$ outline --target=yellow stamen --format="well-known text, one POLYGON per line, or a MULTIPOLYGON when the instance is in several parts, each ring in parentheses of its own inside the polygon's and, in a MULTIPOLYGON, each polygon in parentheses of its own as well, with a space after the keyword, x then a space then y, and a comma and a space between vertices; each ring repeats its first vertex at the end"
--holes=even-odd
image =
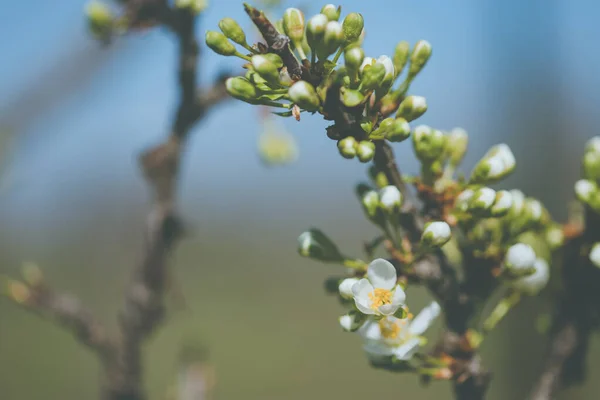
POLYGON ((387 304, 391 304, 392 300, 392 291, 380 288, 376 288, 374 291, 368 294, 369 297, 372 302, 371 309, 376 310, 381 306, 387 304))

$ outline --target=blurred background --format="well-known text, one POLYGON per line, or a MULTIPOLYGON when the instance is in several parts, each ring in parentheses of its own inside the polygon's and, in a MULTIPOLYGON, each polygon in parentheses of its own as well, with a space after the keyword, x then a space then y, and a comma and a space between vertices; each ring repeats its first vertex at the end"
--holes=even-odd
MULTIPOLYGON (((192 230, 173 257, 169 321, 146 346, 147 384, 151 399, 162 399, 177 377, 182 347, 207 347, 216 378, 216 399, 357 399, 390 396, 416 399, 451 398, 448 384, 437 383, 423 390, 415 378, 370 369, 357 337, 341 333, 336 319, 343 309, 321 289, 325 278, 342 270, 303 259, 296 255, 296 238, 304 229, 317 225, 348 252, 362 257, 356 250, 377 231, 364 219, 353 193, 354 184, 366 178, 365 165, 339 158, 334 143, 324 135, 325 122, 306 114, 301 122, 281 119, 282 127, 294 134, 299 150, 298 162, 278 168, 266 168, 257 154, 257 139, 264 128, 255 108, 239 102, 225 102, 197 126, 188 147, 180 187, 181 212, 192 230)), ((135 160, 140 151, 161 140, 169 130, 177 100, 175 42, 170 34, 161 28, 126 36, 105 49, 87 35, 82 0, 36 1, 3 3, 0 9, 0 116, 2 177, 0 195, 0 273, 17 276, 23 261, 38 262, 53 287, 78 295, 113 328, 130 268, 139 258, 148 194, 135 160)), ((593 40, 600 36, 599 4, 592 0, 417 1, 341 1, 344 12, 357 11, 364 14, 367 30, 365 49, 369 55, 391 54, 397 41, 427 39, 434 45, 433 57, 410 91, 428 98, 429 112, 419 121, 446 130, 460 125, 470 133, 470 152, 464 167, 469 168, 491 144, 507 142, 518 159, 518 170, 505 184, 542 199, 557 219, 564 220, 585 141, 597 132, 600 116, 595 110, 600 101, 600 55, 593 40)), ((5 400, 96 399, 100 370, 94 356, 59 328, 0 299, 0 397, 5 400)), ((524 398, 541 363, 545 342, 535 329, 536 316, 548 310, 547 298, 528 299, 500 325, 484 346, 484 358, 495 374, 489 399, 524 398)), ((198 38, 225 16, 233 17, 251 31, 239 0, 213 0, 198 25, 198 38)), ((234 70, 239 63, 204 51, 200 65, 201 83, 208 83, 222 70, 234 70)), ((600 382, 591 378, 584 386, 565 392, 564 399, 596 399, 600 382)), ((402 170, 417 170, 409 143, 395 146, 402 170)), ((425 294, 413 289, 409 294, 414 310, 428 302, 425 294)), ((590 361, 593 376, 600 371, 600 353, 596 339, 590 361)), ((323 3, 287 1, 286 6, 303 6, 310 13, 317 13, 323 3)))

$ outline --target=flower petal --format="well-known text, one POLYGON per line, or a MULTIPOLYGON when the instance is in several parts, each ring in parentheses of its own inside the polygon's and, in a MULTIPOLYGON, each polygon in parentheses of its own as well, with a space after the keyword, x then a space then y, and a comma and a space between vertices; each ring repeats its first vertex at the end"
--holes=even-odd
POLYGON ((420 338, 416 337, 411 339, 410 339, 402 345, 394 350, 394 355, 397 359, 402 360, 407 360, 411 359, 416 352, 417 352, 420 347, 420 338))
POLYGON ((366 322, 357 332, 366 340, 372 340, 376 341, 381 339, 381 330, 378 322, 371 319, 366 322))
POLYGON ((394 314, 398 309, 400 305, 389 304, 385 304, 378 307, 378 311, 383 315, 389 316, 394 314))
POLYGON ((375 341, 367 341, 363 347, 366 352, 367 352, 369 356, 381 357, 382 356, 390 356, 394 354, 394 348, 387 346, 381 342, 375 341))
POLYGON ((371 284, 368 279, 361 279, 352 286, 352 292, 355 299, 358 298, 362 300, 369 300, 369 294, 373 292, 375 287, 371 284))
POLYGON ((441 308, 437 302, 433 302, 423 309, 412 321, 409 326, 409 332, 413 335, 422 335, 430 326, 433 322, 440 314, 441 308))
POLYGON ((380 258, 375 260, 370 263, 367 272, 367 278, 372 284, 375 288, 380 288, 390 290, 396 285, 397 281, 397 275, 396 270, 392 264, 386 260, 380 258))
POLYGON ((394 291, 394 293, 392 299, 392 305, 396 306, 396 308, 397 308, 405 304, 406 296, 405 292, 404 291, 400 285, 397 285, 394 291))
POLYGON ((371 303, 370 300, 365 301, 361 299, 355 297, 355 304, 358 310, 364 314, 371 315, 377 314, 375 313, 377 312, 370 307, 371 303))

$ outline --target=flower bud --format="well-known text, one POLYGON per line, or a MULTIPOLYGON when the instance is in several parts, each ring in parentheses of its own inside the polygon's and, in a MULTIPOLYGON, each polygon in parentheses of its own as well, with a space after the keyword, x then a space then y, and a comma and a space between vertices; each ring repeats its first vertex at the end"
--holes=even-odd
POLYGON ((597 185, 592 181, 583 179, 576 182, 574 187, 576 196, 581 202, 588 204, 592 203, 598 195, 598 189, 597 185))
POLYGON ((564 234, 562 228, 556 224, 549 227, 545 232, 545 238, 548 245, 552 251, 553 251, 563 246, 564 242, 564 234))
POLYGON ((501 190, 496 193, 494 204, 491 208, 491 215, 494 217, 501 217, 507 214, 511 209, 513 204, 513 200, 512 195, 509 191, 501 190))
POLYGON ((474 190, 470 189, 466 189, 458 195, 455 200, 455 208, 463 212, 467 212, 469 209, 469 204, 474 195, 474 190))
POLYGON ((87 17, 89 29, 93 35, 99 38, 107 38, 110 34, 112 27, 113 27, 114 17, 109 7, 105 4, 99 1, 92 1, 87 4, 85 9, 87 17))
POLYGON ((336 6, 332 4, 328 4, 324 6, 323 6, 320 12, 322 14, 326 16, 329 20, 330 21, 338 21, 339 18, 341 13, 341 6, 336 7, 336 6))
POLYGON ((283 67, 283 62, 280 56, 274 53, 264 53, 266 54, 262 54, 262 56, 275 65, 278 69, 283 67))
POLYGON ((226 37, 230 39, 234 42, 242 46, 246 45, 246 37, 245 33, 239 24, 233 19, 228 17, 221 20, 218 25, 221 30, 226 37))
POLYGON ((595 243, 592 247, 592 248, 589 254, 589 259, 592 263, 595 266, 600 268, 600 243, 595 243))
POLYGON ((43 273, 41 269, 34 263, 29 262, 23 264, 22 270, 22 274, 25 282, 32 287, 38 287, 43 283, 44 279, 43 273))
POLYGON ((424 40, 421 40, 416 43, 410 56, 409 78, 414 78, 422 69, 430 58, 432 50, 430 43, 424 40))
POLYGON ((393 62, 388 56, 382 55, 377 59, 377 63, 382 64, 385 68, 385 74, 382 80, 381 85, 383 90, 386 91, 391 87, 395 78, 395 70, 393 62))
POLYGON ((533 198, 525 198, 524 211, 529 223, 534 223, 536 224, 541 222, 544 216, 545 210, 541 202, 533 198))
POLYGON ((369 186, 365 184, 359 184, 356 189, 356 191, 364 211, 367 216, 373 221, 377 220, 381 211, 380 206, 380 197, 378 192, 374 190, 369 186))
POLYGON ((372 181, 378 188, 382 188, 389 185, 389 182, 384 172, 380 170, 374 165, 369 168, 368 172, 369 176, 372 181))
POLYGON ((320 101, 318 96, 313 86, 309 83, 305 81, 298 81, 291 86, 288 93, 292 101, 300 107, 308 111, 317 111, 320 106, 320 101))
POLYGON ((395 213, 399 211, 402 204, 402 194, 396 186, 390 185, 385 187, 380 190, 380 207, 384 210, 389 214, 395 213))
POLYGON ((361 104, 365 101, 365 96, 358 90, 350 89, 346 87, 342 87, 340 90, 340 98, 342 103, 347 107, 351 108, 356 107, 361 104))
POLYGON ((206 43, 208 47, 216 53, 225 56, 233 56, 236 52, 235 46, 231 43, 223 33, 215 31, 207 31, 205 37, 206 43))
POLYGON ((337 146, 340 153, 344 158, 349 159, 356 157, 357 153, 357 148, 358 144, 355 138, 351 136, 345 138, 338 141, 337 146))
POLYGON ((334 242, 318 229, 312 229, 301 234, 298 239, 298 253, 302 256, 326 262, 340 262, 344 260, 344 257, 342 256, 334 242))
POLYGON ((518 217, 523 213, 525 201, 525 196, 523 192, 517 189, 510 190, 512 198, 512 206, 509 212, 509 217, 514 219, 518 217))
POLYGON ((344 53, 345 64, 346 68, 349 73, 354 74, 358 71, 362 64, 365 57, 364 54, 364 50, 360 47, 355 46, 346 49, 344 53))
POLYGON ((425 225, 425 228, 421 237, 421 244, 427 247, 440 247, 447 243, 451 238, 451 231, 450 227, 446 222, 440 221, 434 221, 436 222, 431 222, 425 225))
POLYGON ((385 119, 380 122, 378 128, 370 133, 369 136, 370 139, 380 140, 385 138, 386 135, 391 131, 394 124, 394 118, 389 117, 385 119))
POLYGON ((175 0, 175 4, 174 4, 176 8, 184 9, 186 8, 192 10, 193 14, 198 14, 203 11, 207 6, 207 1, 205 0, 175 0))
POLYGON ((305 20, 304 15, 300 9, 294 8, 289 8, 285 10, 283 17, 283 28, 284 32, 296 46, 300 45, 304 38, 304 32, 305 20))
POLYGON ((595 151, 593 150, 587 151, 587 149, 583 157, 582 164, 583 176, 587 179, 596 181, 600 181, 600 151, 595 151))
POLYGON ((462 161, 466 152, 468 144, 468 135, 466 131, 461 128, 453 128, 448 137, 447 151, 449 158, 449 164, 455 167, 459 165, 462 161))
POLYGON ((336 52, 340 46, 344 43, 344 37, 341 24, 336 21, 331 21, 327 23, 325 31, 322 45, 318 48, 319 50, 318 55, 320 59, 325 59, 330 55, 336 52))
POLYGON ((352 286, 360 280, 357 278, 347 278, 343 280, 339 284, 338 288, 340 296, 345 299, 353 299, 354 296, 352 290, 352 286))
MULTIPOLYGON (((365 66, 362 73, 361 84, 360 88, 364 91, 368 91, 373 90, 379 87, 382 83, 386 74, 386 67, 381 63, 377 63, 365 66)), ((368 57, 366 57, 365 60, 366 61, 368 57)))
POLYGON ((533 264, 532 267, 534 271, 529 275, 518 278, 511 283, 511 286, 515 289, 525 294, 532 296, 538 294, 548 283, 550 276, 550 270, 546 261, 541 258, 537 258, 533 264))
POLYGON ((273 63, 266 57, 263 55, 255 55, 251 57, 251 62, 254 69, 263 79, 270 83, 279 83, 279 72, 277 66, 273 63))
POLYGON ((347 314, 339 317, 339 321, 340 325, 345 331, 350 332, 354 332, 362 326, 366 320, 367 316, 366 315, 356 311, 351 311, 347 314))
POLYGON ((401 117, 405 119, 409 122, 414 120, 418 118, 424 114, 427 110, 427 106, 426 99, 421 96, 407 96, 401 103, 396 114, 396 117, 401 117))
POLYGON ((226 90, 231 96, 235 98, 252 104, 256 104, 258 96, 258 92, 255 86, 249 81, 245 78, 241 77, 234 77, 226 79, 226 90))
POLYGON ((357 146, 356 153, 360 161, 364 163, 368 162, 372 160, 375 154, 375 144, 370 141, 360 141, 357 146))
POLYGON ((405 41, 400 41, 396 46, 394 54, 393 61, 395 69, 396 76, 400 75, 406 64, 407 63, 410 51, 410 44, 405 41))
POLYGON ((526 273, 529 269, 533 267, 536 260, 536 255, 531 246, 523 243, 518 243, 511 246, 507 251, 505 257, 505 267, 509 269, 510 271, 518 274, 522 273, 526 273))
POLYGON ((406 120, 402 118, 395 118, 389 129, 385 134, 385 138, 391 142, 401 142, 409 138, 411 131, 410 126, 406 120))
POLYGON ((424 125, 420 125, 415 128, 412 135, 414 149, 417 156, 423 163, 430 163, 440 158, 444 153, 447 140, 446 136, 441 131, 432 129, 431 127, 424 125))
POLYGON ((359 40, 364 26, 364 20, 361 14, 357 13, 349 13, 345 18, 342 25, 344 35, 346 43, 353 43, 359 40))
POLYGON ((482 213, 487 214, 493 205, 496 200, 496 191, 490 188, 486 187, 482 187, 474 192, 472 197, 469 202, 469 210, 475 213, 482 213))
POLYGON ((325 15, 321 14, 317 14, 310 19, 307 24, 306 31, 306 35, 308 43, 310 47, 314 51, 318 51, 322 44, 326 29, 327 25, 329 21, 325 15))
POLYGON ((365 71, 365 69, 369 68, 375 64, 375 59, 371 57, 364 57, 362 62, 359 68, 359 76, 360 74, 361 78, 365 71))
POLYGON ((472 172, 470 182, 474 184, 487 184, 496 182, 504 178, 514 171, 516 163, 513 153, 506 144, 500 144, 492 147, 481 160, 477 163, 472 172))

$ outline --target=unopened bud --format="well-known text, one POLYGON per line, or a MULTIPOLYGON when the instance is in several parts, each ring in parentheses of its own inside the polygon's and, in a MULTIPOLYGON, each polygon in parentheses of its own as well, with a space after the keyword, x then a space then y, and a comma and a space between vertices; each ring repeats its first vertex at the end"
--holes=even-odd
POLYGON ((25 282, 32 287, 36 287, 42 284, 44 278, 42 270, 34 263, 29 262, 23 264, 22 270, 22 274, 25 282))
POLYGON ((244 31, 238 23, 233 19, 228 17, 221 20, 218 25, 221 30, 226 37, 230 39, 234 42, 243 46, 247 44, 246 41, 246 36, 244 31))
POLYGON ((336 7, 336 6, 332 4, 328 4, 324 6, 323 6, 320 12, 322 14, 326 16, 329 20, 330 21, 338 21, 339 18, 341 13, 341 6, 336 7))
POLYGON ((536 255, 532 247, 526 244, 522 243, 518 243, 511 246, 507 251, 505 257, 505 266, 510 270, 518 274, 526 272, 533 267, 536 260, 536 255))
POLYGON ((337 146, 340 153, 344 158, 349 159, 356 157, 357 153, 357 148, 358 144, 355 138, 351 136, 345 138, 338 141, 337 146))
POLYGON ((453 128, 448 137, 447 151, 448 153, 450 166, 451 165, 455 167, 459 165, 462 161, 467 150, 468 142, 468 134, 464 129, 460 128, 453 128))
POLYGON ((339 285, 338 287, 339 293, 341 297, 348 300, 353 298, 352 286, 360 280, 357 278, 345 278, 347 279, 342 280, 339 285))
POLYGON ((466 189, 458 195, 455 200, 455 208, 463 212, 467 212, 469 209, 469 204, 475 193, 474 190, 470 189, 466 189))
POLYGON ((406 64, 407 63, 410 51, 410 44, 405 41, 400 41, 396 46, 393 59, 395 70, 396 76, 400 75, 406 64))
POLYGON ((99 1, 92 1, 87 4, 85 9, 88 21, 89 28, 92 34, 99 38, 105 38, 110 35, 110 32, 113 26, 114 16, 107 5, 99 1))
POLYGON ((477 163, 472 172, 470 182, 474 184, 487 184, 496 182, 504 178, 514 171, 516 163, 513 153, 506 144, 500 144, 492 147, 481 160, 477 163))
POLYGON ((342 329, 348 332, 354 332, 362 326, 366 320, 366 315, 356 311, 351 311, 347 314, 339 317, 339 322, 342 329))
POLYGON ((345 106, 350 108, 355 107, 361 104, 365 101, 365 96, 358 90, 350 89, 346 87, 342 87, 340 90, 340 97, 341 101, 345 106))
POLYGON ((283 62, 280 56, 274 53, 264 53, 266 54, 262 54, 262 56, 275 65, 278 69, 283 67, 283 62))
POLYGON ((422 69, 430 58, 432 51, 431 44, 425 40, 421 40, 416 43, 414 48, 410 56, 409 78, 411 78, 417 75, 422 69))
POLYGON ((304 38, 304 32, 305 20, 304 15, 300 9, 294 8, 289 8, 285 10, 283 17, 283 29, 285 33, 295 45, 300 45, 304 38))
POLYGON ((330 55, 336 52, 340 46, 344 43, 344 37, 342 29, 342 25, 336 21, 331 21, 327 23, 323 39, 322 45, 318 47, 318 55, 320 59, 325 59, 330 55))
POLYGON ((378 188, 382 188, 389 185, 389 182, 384 172, 378 169, 377 166, 374 165, 369 168, 368 172, 369 176, 372 181, 378 188))
POLYGON ((494 204, 491 208, 491 215, 495 217, 501 217, 507 214, 510 210, 512 208, 513 202, 512 194, 508 191, 502 190, 496 193, 494 204))
POLYGON ((375 154, 375 144, 370 141, 360 141, 357 146, 356 153, 360 161, 364 163, 368 162, 372 160, 375 154))
POLYGON ((475 191, 469 203, 469 210, 475 213, 485 213, 487 214, 494 204, 496 200, 496 191, 487 187, 483 187, 475 191))
POLYGON ((589 255, 589 259, 592 263, 596 267, 600 268, 600 243, 595 243, 592 247, 592 248, 589 255))
POLYGON ((548 245, 552 251, 553 251, 563 246, 565 237, 562 228, 558 225, 554 225, 550 227, 545 231, 545 238, 548 245))
POLYGON ((588 180, 580 180, 576 182, 574 187, 576 196, 580 201, 584 203, 589 204, 595 203, 598 196, 598 187, 594 181, 588 180))
POLYGON ((405 119, 409 122, 414 120, 422 116, 427 110, 427 103, 425 97, 419 96, 407 96, 401 103, 396 114, 396 117, 400 117, 405 119))
POLYGON ((550 270, 546 261, 541 258, 537 258, 532 265, 533 273, 526 276, 520 277, 513 281, 511 284, 512 288, 531 296, 538 294, 548 283, 550 276, 550 270))
POLYGON ((215 31, 207 31, 205 36, 205 40, 208 47, 216 53, 222 55, 227 56, 231 56, 236 54, 236 50, 235 46, 231 43, 223 33, 215 31))
POLYGON ((381 208, 389 214, 393 214, 399 211, 402 204, 402 194, 396 186, 390 185, 385 187, 380 190, 380 202, 381 208))
POLYGON ((420 125, 415 128, 412 135, 414 149, 417 156, 422 162, 429 163, 439 159, 444 153, 447 141, 446 136, 441 131, 432 129, 431 127, 424 125, 420 125))
POLYGON ((308 111, 317 111, 320 106, 320 101, 318 96, 313 86, 309 83, 305 81, 298 81, 291 86, 288 93, 292 101, 300 107, 308 111))
POLYGON ((318 51, 322 45, 323 40, 325 33, 327 25, 329 21, 325 15, 321 14, 317 14, 310 19, 307 24, 306 31, 306 35, 308 43, 310 47, 314 51, 318 51))
POLYGON ((361 14, 357 13, 349 13, 345 18, 342 25, 345 39, 346 43, 352 43, 357 42, 360 38, 363 31, 364 24, 364 20, 361 14))
POLYGON ((406 120, 402 118, 396 118, 391 125, 385 135, 385 138, 391 142, 401 142, 409 138, 411 133, 410 126, 406 120))
MULTIPOLYGON (((373 90, 377 88, 381 85, 386 74, 386 67, 382 64, 377 62, 374 64, 365 66, 362 73, 361 85, 360 88, 364 91, 368 91, 373 90)), ((364 59, 367 60, 368 57, 364 59)))
POLYGON ((346 49, 344 53, 345 65, 348 72, 354 74, 358 71, 362 64, 365 57, 364 55, 364 51, 361 47, 355 46, 346 49))
POLYGON ((395 78, 395 68, 392 59, 386 55, 382 55, 377 59, 377 63, 382 64, 385 68, 385 74, 381 82, 381 86, 384 91, 389 90, 395 78))
POLYGON ((298 239, 298 253, 302 256, 326 262, 340 262, 344 260, 344 257, 342 256, 334 242, 318 229, 312 229, 301 234, 298 239))
POLYGON ((385 119, 380 122, 378 128, 373 131, 369 134, 369 138, 372 139, 381 140, 379 139, 384 139, 386 135, 390 132, 394 124, 395 119, 390 117, 385 119))
POLYGON ((252 104, 256 104, 258 95, 258 92, 255 86, 249 81, 245 78, 241 77, 234 77, 226 79, 226 90, 231 96, 235 98, 252 104))
POLYGON ((277 66, 266 57, 263 55, 255 55, 251 57, 251 62, 254 69, 263 79, 270 83, 278 83, 280 75, 277 66))
POLYGON ((175 7, 182 9, 187 9, 191 10, 194 14, 198 14, 206 9, 207 5, 207 0, 175 0, 175 7))
POLYGON ((425 228, 421 237, 421 244, 427 247, 440 247, 447 243, 451 238, 451 231, 450 227, 446 222, 440 221, 434 221, 436 222, 431 222, 425 225, 425 228))

